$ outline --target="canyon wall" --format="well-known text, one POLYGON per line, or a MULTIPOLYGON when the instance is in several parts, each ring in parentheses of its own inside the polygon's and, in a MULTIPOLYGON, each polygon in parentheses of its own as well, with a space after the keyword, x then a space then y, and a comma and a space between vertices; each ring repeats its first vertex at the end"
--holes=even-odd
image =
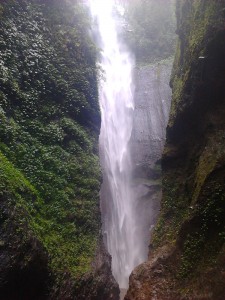
POLYGON ((225 40, 224 19, 225 1, 193 0, 179 0, 176 7, 178 43, 171 79, 173 95, 166 140, 162 161, 162 172, 163 176, 162 189, 162 201, 159 218, 152 237, 150 245, 149 260, 136 268, 130 277, 130 286, 125 300, 156 299, 160 300, 179 299, 201 299, 222 300, 225 296, 225 245, 225 191, 224 186, 225 166, 224 137, 225 129, 224 125, 225 105, 225 79, 224 75, 225 63, 225 40))
POLYGON ((135 107, 134 112, 133 127, 131 139, 131 152, 133 171, 132 193, 137 202, 136 207, 137 217, 139 225, 137 234, 143 236, 145 256, 147 257, 149 240, 150 234, 155 224, 159 212, 161 197, 161 157, 165 141, 166 127, 168 121, 169 111, 171 100, 171 90, 169 83, 173 58, 150 65, 136 67, 134 78, 135 85, 134 102, 135 107))
POLYGON ((90 21, 83 7, 72 1, 41 1, 11 0, 0 2, 0 22, 1 26, 0 41, 0 225, 0 300, 35 299, 96 299, 119 299, 119 289, 111 274, 110 258, 105 250, 100 236, 101 226, 99 203, 99 193, 101 178, 98 155, 98 139, 100 123, 100 116, 98 104, 96 57, 97 50, 89 38, 90 21))

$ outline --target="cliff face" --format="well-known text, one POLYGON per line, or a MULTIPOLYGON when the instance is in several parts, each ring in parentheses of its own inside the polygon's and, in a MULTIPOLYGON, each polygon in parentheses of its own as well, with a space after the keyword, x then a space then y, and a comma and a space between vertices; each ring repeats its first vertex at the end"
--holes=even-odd
POLYGON ((167 125, 171 101, 171 89, 169 86, 169 82, 172 65, 172 59, 168 59, 148 66, 136 67, 134 83, 135 81, 135 91, 134 100, 135 108, 132 134, 131 141, 132 145, 131 147, 133 163, 137 166, 142 165, 143 168, 147 163, 146 172, 151 166, 151 162, 154 164, 161 156, 165 140, 165 130, 167 125))
POLYGON ((132 173, 133 173, 132 192, 135 196, 137 203, 137 215, 139 226, 139 234, 144 237, 145 243, 145 255, 148 251, 149 235, 155 223, 159 212, 161 196, 161 159, 163 148, 165 142, 166 126, 168 119, 171 100, 171 90, 169 83, 172 65, 172 60, 168 59, 148 66, 137 67, 135 71, 135 76, 134 80, 135 84, 134 105, 135 106, 133 123, 133 127, 130 146, 131 150, 132 164, 133 168, 132 173))
POLYGON ((88 36, 89 26, 84 8, 71 1, 28 1, 24 0, 16 1, 1 1, 0 8, 0 146, 0 269, 0 299, 107 299, 117 299, 119 291, 110 271, 110 259, 101 243, 100 226, 99 193, 101 178, 97 152, 97 142, 100 120, 98 104, 97 81, 95 62, 96 51, 88 36))
POLYGON ((160 215, 151 241, 149 261, 136 268, 130 278, 130 287, 125 300, 141 299, 214 299, 221 300, 225 298, 225 244, 225 191, 224 187, 225 165, 224 139, 225 127, 224 123, 225 103, 225 79, 224 75, 225 63, 225 41, 224 18, 225 1, 215 1, 201 0, 195 1, 183 0, 177 2, 177 14, 178 24, 177 31, 179 39, 177 51, 173 69, 171 82, 173 89, 172 103, 162 164, 163 180, 163 194, 160 215))

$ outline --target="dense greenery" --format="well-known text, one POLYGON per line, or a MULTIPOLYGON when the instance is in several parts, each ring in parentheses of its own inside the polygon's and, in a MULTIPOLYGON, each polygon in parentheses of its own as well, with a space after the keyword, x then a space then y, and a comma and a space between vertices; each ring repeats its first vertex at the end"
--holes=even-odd
MULTIPOLYGON (((57 272, 68 270, 75 276, 82 274, 88 270, 94 253, 100 225, 98 201, 98 194, 100 183, 100 176, 98 158, 96 154, 96 140, 99 124, 99 111, 97 97, 97 85, 95 61, 96 51, 88 36, 89 25, 87 16, 83 7, 77 4, 73 4, 69 1, 43 1, 9 0, 1 3, 0 8, 0 121, 0 148, 1 154, 0 181, 1 191, 5 190, 13 195, 15 206, 24 206, 27 215, 31 215, 29 226, 43 244, 50 257, 50 267, 57 272), (19 186, 15 191, 14 185, 19 186), (36 197, 28 196, 33 193, 36 197)), ((18 218, 23 218, 22 213, 18 218)))
POLYGON ((175 14, 174 1, 170 0, 166 1, 162 0, 139 0, 137 1, 131 1, 127 6, 125 15, 128 25, 125 36, 126 41, 136 57, 138 63, 148 63, 163 59, 173 55, 175 50, 174 50, 176 38, 175 31, 175 14))

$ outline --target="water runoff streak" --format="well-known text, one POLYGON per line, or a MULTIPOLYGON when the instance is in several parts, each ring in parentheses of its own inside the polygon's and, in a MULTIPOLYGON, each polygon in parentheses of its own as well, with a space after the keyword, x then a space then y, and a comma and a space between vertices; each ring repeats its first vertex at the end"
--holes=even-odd
POLYGON ((99 91, 101 114, 102 120, 100 138, 100 151, 103 174, 102 209, 104 238, 109 252, 112 257, 112 271, 115 278, 119 284, 121 289, 126 289, 128 286, 128 279, 131 272, 137 265, 146 259, 143 255, 140 246, 139 236, 136 231, 135 201, 131 187, 131 174, 132 166, 129 147, 129 143, 132 131, 132 125, 134 108, 133 97, 133 85, 132 81, 133 59, 123 44, 119 42, 118 34, 121 24, 121 18, 118 18, 118 14, 121 13, 121 8, 117 2, 110 0, 90 0, 90 7, 97 26, 99 45, 102 50, 100 61, 100 65, 103 71, 103 79, 100 84, 99 91))

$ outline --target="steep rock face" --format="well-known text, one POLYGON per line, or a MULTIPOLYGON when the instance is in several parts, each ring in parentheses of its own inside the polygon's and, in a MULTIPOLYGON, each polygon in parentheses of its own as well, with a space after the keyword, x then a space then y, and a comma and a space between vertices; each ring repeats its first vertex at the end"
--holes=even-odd
POLYGON ((110 270, 110 259, 101 243, 100 226, 99 192, 101 179, 97 150, 97 141, 100 120, 98 104, 97 81, 95 62, 96 50, 89 38, 88 18, 82 6, 78 5, 76 1, 9 0, 0 2, 0 21, 1 27, 0 42, 0 180, 0 299, 5 300, 28 299, 103 299, 118 299, 119 290, 110 270))
POLYGON ((163 175, 163 192, 161 212, 151 243, 149 261, 136 268, 130 278, 130 288, 125 299, 129 300, 140 299, 174 299, 204 299, 221 300, 225 298, 225 244, 225 191, 224 187, 225 167, 224 137, 225 129, 224 123, 225 103, 225 79, 224 75, 225 63, 225 41, 224 18, 225 1, 192 1, 177 1, 177 10, 179 42, 172 74, 173 98, 162 165, 163 175))
POLYGON ((62 281, 58 289, 53 291, 50 295, 49 299, 56 299, 91 300, 119 300, 119 290, 118 285, 112 275, 111 270, 111 258, 106 250, 102 240, 100 240, 98 244, 98 248, 96 249, 96 253, 91 266, 92 270, 84 275, 76 281, 71 278, 70 274, 66 272, 63 275, 62 281))
POLYGON ((139 234, 144 236, 146 243, 146 252, 148 247, 150 232, 154 225, 159 211, 161 196, 161 166, 160 161, 165 140, 166 126, 168 121, 169 111, 171 100, 171 89, 169 83, 172 65, 172 59, 168 59, 151 65, 136 68, 134 81, 135 85, 134 103, 135 105, 133 127, 131 139, 131 153, 133 168, 133 179, 132 186, 133 192, 137 201, 137 216, 141 217, 139 222, 140 228, 139 234))
POLYGON ((165 130, 167 125, 171 100, 171 90, 169 86, 169 82, 172 65, 172 60, 168 59, 149 66, 137 67, 135 74, 135 91, 134 100, 135 108, 132 134, 131 141, 132 145, 131 149, 132 153, 132 160, 137 167, 142 165, 144 168, 147 163, 146 172, 151 167, 151 163, 154 164, 159 159, 160 159, 165 140, 165 130))

